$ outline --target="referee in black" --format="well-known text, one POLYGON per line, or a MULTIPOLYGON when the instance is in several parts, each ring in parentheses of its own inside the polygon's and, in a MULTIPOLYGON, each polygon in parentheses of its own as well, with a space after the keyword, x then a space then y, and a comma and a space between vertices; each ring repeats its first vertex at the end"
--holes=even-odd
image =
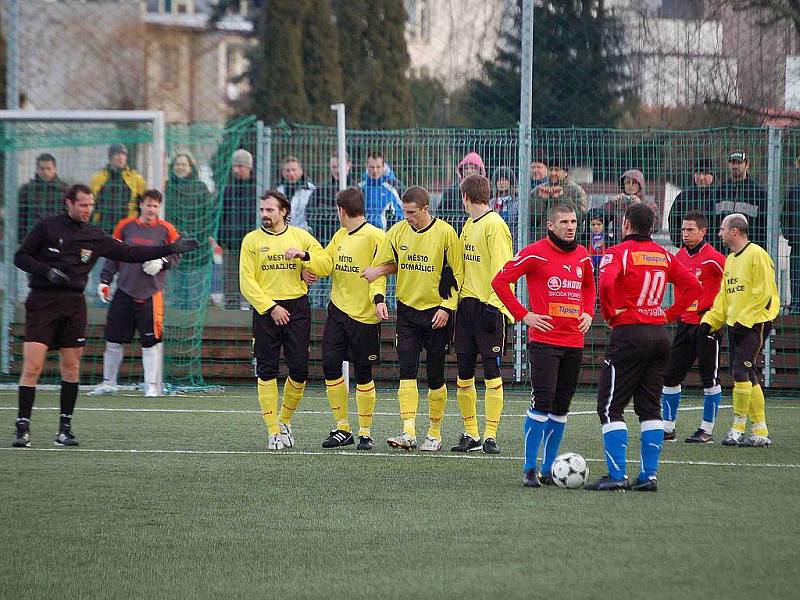
POLYGON ((89 186, 76 184, 68 188, 65 200, 65 213, 40 220, 33 228, 15 255, 15 266, 30 274, 30 292, 26 302, 26 318, 22 373, 18 388, 18 410, 14 447, 30 447, 30 422, 36 387, 48 350, 59 350, 61 382, 60 397, 60 427, 54 443, 58 446, 78 446, 78 441, 71 431, 71 420, 77 397, 81 354, 86 341, 87 308, 83 293, 89 272, 100 257, 123 262, 141 262, 173 254, 191 251, 198 247, 197 239, 181 238, 169 245, 155 246, 130 246, 112 237, 99 228, 88 224, 96 203, 89 186))

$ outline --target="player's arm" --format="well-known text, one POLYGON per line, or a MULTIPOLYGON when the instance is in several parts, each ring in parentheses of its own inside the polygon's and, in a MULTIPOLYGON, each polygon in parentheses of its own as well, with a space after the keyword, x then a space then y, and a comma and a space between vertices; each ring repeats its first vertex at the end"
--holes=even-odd
POLYGON ((752 265, 750 286, 751 292, 751 308, 758 310, 768 307, 773 300, 773 290, 775 286, 775 271, 772 262, 767 254, 763 253, 758 253, 753 261, 752 265))
POLYGON ((703 292, 698 302, 698 311, 701 315, 710 309, 713 304, 714 300, 719 289, 724 271, 723 265, 716 260, 709 260, 704 263, 702 271, 703 292), (715 286, 713 282, 717 282, 715 286))
POLYGON ((582 262, 583 272, 581 289, 582 311, 579 321, 579 329, 582 333, 586 333, 592 325, 596 301, 596 289, 591 258, 587 255, 582 262))
POLYGON ((727 317, 727 293, 725 287, 724 281, 723 281, 711 307, 702 317, 701 324, 707 324, 712 332, 721 328, 725 322, 727 317))
POLYGON ((445 261, 451 270, 454 281, 454 285, 451 284, 451 293, 449 298, 443 298, 441 307, 454 312, 458 303, 459 295, 459 291, 462 287, 464 276, 463 246, 461 241, 457 236, 454 230, 450 229, 447 234, 447 239, 445 249, 445 261))
POLYGON ((304 248, 306 252, 306 258, 303 259, 304 263, 304 268, 307 268, 313 274, 317 276, 324 276, 328 275, 332 272, 333 264, 333 259, 332 255, 324 250, 321 245, 312 234, 305 232, 304 238, 305 238, 304 248))
POLYGON ((241 245, 239 265, 239 275, 240 289, 243 295, 259 314, 268 314, 277 304, 263 289, 256 279, 256 262, 257 254, 254 242, 252 236, 246 236, 243 240, 241 245))
MULTIPOLYGON (((387 281, 386 275, 382 275, 371 281, 369 285, 369 298, 374 302, 377 300, 385 301, 385 297, 387 281)), ((376 228, 374 231, 374 238, 375 246, 373 255, 373 259, 386 236, 385 232, 376 228)), ((391 269, 390 272, 394 273, 397 269, 394 263, 377 267, 379 269, 391 269)))
POLYGON ((601 313, 608 324, 611 319, 618 314, 618 310, 615 295, 615 289, 617 280, 622 271, 621 257, 612 251, 608 251, 603 257, 600 264, 599 291, 601 313))
POLYGON ((394 248, 395 238, 395 227, 392 227, 383 240, 377 250, 372 262, 371 266, 366 268, 362 276, 370 282, 381 276, 397 272, 397 268, 398 256, 394 248))
POLYGON ((676 319, 690 307, 695 301, 699 299, 703 291, 700 283, 694 273, 678 260, 670 260, 668 275, 669 280, 673 285, 675 293, 675 299, 672 305, 665 311, 665 315, 668 321, 672 321, 676 319))
POLYGON ((14 261, 15 266, 24 271, 33 274, 45 276, 49 270, 50 266, 42 262, 35 257, 40 247, 46 244, 46 238, 44 220, 39 220, 28 234, 15 254, 14 261))
POLYGON ((517 256, 508 261, 493 278, 491 284, 494 292, 516 321, 522 321, 529 311, 517 299, 513 291, 513 286, 522 276, 535 273, 538 259, 534 258, 529 246, 521 251, 517 256))
POLYGON ((192 238, 182 238, 170 244, 157 246, 131 246, 106 234, 96 242, 96 252, 99 256, 122 262, 140 263, 173 254, 192 251, 198 247, 198 241, 192 238))
MULTIPOLYGON (((490 273, 492 277, 501 271, 506 264, 513 258, 513 247, 510 232, 503 222, 501 223, 487 235, 487 244, 489 249, 490 259, 490 273)), ((488 304, 500 308, 504 307, 504 303, 499 298, 493 287, 492 292, 488 300, 488 304)), ((513 282, 510 287, 513 297, 513 282)))

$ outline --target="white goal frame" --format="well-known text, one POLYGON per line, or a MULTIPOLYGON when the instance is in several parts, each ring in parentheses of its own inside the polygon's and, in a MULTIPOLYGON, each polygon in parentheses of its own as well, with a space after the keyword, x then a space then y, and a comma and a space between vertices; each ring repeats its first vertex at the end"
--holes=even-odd
MULTIPOLYGON (((18 110, 0 110, 0 126, 4 130, 6 124, 30 122, 93 122, 97 123, 132 122, 151 124, 153 135, 151 157, 152 162, 147 170, 147 185, 151 188, 162 189, 164 180, 164 162, 166 155, 165 120, 163 111, 151 110, 52 110, 40 111, 18 110)), ((16 267, 13 262, 13 257, 19 244, 18 235, 18 210, 16 198, 18 190, 16 156, 13 149, 6 153, 4 180, 4 259, 2 267, 6 275, 6 286, 2 308, 0 339, 0 373, 11 374, 10 329, 14 319, 17 291, 16 267)), ((163 374, 163 351, 161 361, 161 371, 163 374)))

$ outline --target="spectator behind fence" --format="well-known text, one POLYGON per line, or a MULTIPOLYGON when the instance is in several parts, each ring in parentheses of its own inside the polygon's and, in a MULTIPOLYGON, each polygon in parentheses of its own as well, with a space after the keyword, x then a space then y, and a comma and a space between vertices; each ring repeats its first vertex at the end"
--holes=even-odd
POLYGON ((90 181, 89 187, 95 198, 97 208, 93 215, 93 223, 108 233, 112 232, 117 222, 126 217, 136 217, 138 213, 138 203, 147 186, 142 176, 128 164, 128 148, 123 144, 114 144, 109 147, 108 154, 109 163, 94 175, 90 181))
POLYGON ((371 152, 368 157, 364 180, 358 184, 364 196, 366 221, 380 229, 387 230, 387 226, 402 219, 403 212, 397 187, 397 178, 389 166, 385 163, 381 152, 371 152))
POLYGON ((36 159, 36 169, 34 177, 27 183, 20 187, 18 197, 18 239, 21 243, 25 238, 35 222, 45 217, 64 213, 64 199, 68 186, 58 177, 55 157, 47 153, 42 153, 36 159))
MULTIPOLYGON (((728 160, 729 178, 719 186, 715 205, 716 209, 709 220, 709 231, 718 232, 724 218, 730 214, 740 213, 745 215, 748 221, 749 233, 749 240, 767 250, 767 200, 765 188, 749 174, 750 165, 749 158, 746 152, 742 150, 736 150, 730 154, 728 160)), ((717 236, 713 234, 713 242, 719 251, 724 252, 724 247, 717 236)))
POLYGON ((288 156, 283 162, 281 173, 282 180, 277 189, 289 198, 291 205, 291 225, 310 231, 307 216, 307 209, 309 204, 313 204, 312 199, 317 188, 304 174, 303 165, 296 156, 288 156))
MULTIPOLYGON (((670 239, 675 246, 682 247, 682 226, 683 216, 689 212, 696 211, 701 213, 708 218, 714 215, 717 189, 714 185, 714 171, 710 161, 706 159, 699 159, 696 163, 692 173, 693 183, 689 187, 679 193, 676 197, 669 212, 668 221, 670 239)), ((716 240, 718 231, 708 228, 707 241, 716 240)))
POLYGON ((654 226, 656 232, 660 227, 658 204, 650 200, 646 199, 644 189, 645 180, 642 171, 635 169, 631 169, 623 173, 619 180, 621 192, 603 204, 602 211, 604 222, 604 226, 608 239, 618 243, 622 242, 622 225, 627 208, 632 204, 643 203, 650 207, 655 216, 654 226))
MULTIPOLYGON (((329 159, 329 178, 326 184, 320 185, 312 196, 307 207, 307 219, 309 226, 315 233, 315 237, 323 244, 327 244, 340 227, 336 200, 336 196, 340 189, 338 166, 338 153, 333 151, 329 159)), ((346 175, 345 188, 352 187, 350 175, 352 165, 348 154, 345 152, 345 169, 346 175)))
MULTIPOLYGON (((790 244, 790 278, 791 302, 786 311, 790 314, 800 314, 800 183, 788 189, 781 216, 781 226, 783 234, 790 244)), ((795 167, 800 170, 800 157, 795 162, 795 167)))
POLYGON ((606 242, 606 235, 603 216, 593 210, 589 215, 589 243, 587 247, 594 268, 596 272, 596 276, 599 275, 599 268, 602 257, 605 255, 607 247, 606 242))
MULTIPOLYGON (((165 190, 165 208, 168 219, 178 232, 189 232, 201 239, 202 234, 211 230, 210 218, 213 213, 214 199, 207 186, 199 179, 197 163, 189 152, 180 152, 175 155, 171 163, 165 190)), ((174 268, 169 280, 169 298, 177 308, 192 308, 192 302, 199 298, 198 283, 203 280, 208 257, 207 252, 201 250, 185 259, 174 268)), ((217 280, 212 283, 212 294, 218 294, 217 299, 221 304, 222 288, 221 281, 217 280)), ((221 279, 220 273, 214 273, 216 279, 221 279)), ((213 248, 218 245, 214 241, 213 248)))
POLYGON ((458 181, 445 191, 436 210, 436 215, 449 223, 459 234, 468 217, 464 211, 460 188, 460 184, 468 175, 479 174, 486 177, 486 171, 483 160, 478 153, 473 151, 466 154, 457 166, 458 181))
POLYGON ((576 236, 579 244, 584 242, 586 227, 586 216, 588 212, 588 202, 586 193, 580 185, 568 179, 568 168, 565 161, 560 158, 552 158, 550 162, 549 176, 545 183, 541 184, 534 189, 534 195, 539 197, 538 203, 543 205, 544 210, 538 211, 536 217, 546 220, 546 215, 552 205, 559 204, 571 205, 575 210, 578 221, 576 236))
POLYGON ((513 169, 506 167, 499 167, 494 172, 492 178, 492 198, 490 202, 491 207, 501 216, 508 225, 512 235, 512 239, 516 244, 517 227, 519 207, 519 201, 516 186, 516 178, 513 169))
POLYGON ((245 235, 255 227, 258 220, 257 215, 258 198, 253 170, 253 157, 247 150, 239 149, 232 154, 232 175, 223 194, 220 223, 217 241, 223 250, 223 274, 226 305, 231 308, 240 307, 245 309, 246 305, 239 295, 239 257, 241 242, 245 235))
POLYGON ((537 187, 547 182, 549 177, 548 162, 542 155, 536 155, 531 162, 530 167, 530 190, 532 191, 537 187))

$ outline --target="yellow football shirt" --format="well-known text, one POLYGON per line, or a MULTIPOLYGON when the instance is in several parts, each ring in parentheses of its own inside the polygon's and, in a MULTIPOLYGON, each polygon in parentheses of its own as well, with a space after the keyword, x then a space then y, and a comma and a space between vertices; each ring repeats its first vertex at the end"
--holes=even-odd
POLYGON ((464 226, 460 237, 464 250, 464 277, 459 298, 475 298, 481 302, 496 307, 513 320, 508 310, 497 296, 490 284, 493 278, 513 256, 513 248, 510 230, 501 216, 490 209, 485 214, 475 219, 469 218, 464 226))

